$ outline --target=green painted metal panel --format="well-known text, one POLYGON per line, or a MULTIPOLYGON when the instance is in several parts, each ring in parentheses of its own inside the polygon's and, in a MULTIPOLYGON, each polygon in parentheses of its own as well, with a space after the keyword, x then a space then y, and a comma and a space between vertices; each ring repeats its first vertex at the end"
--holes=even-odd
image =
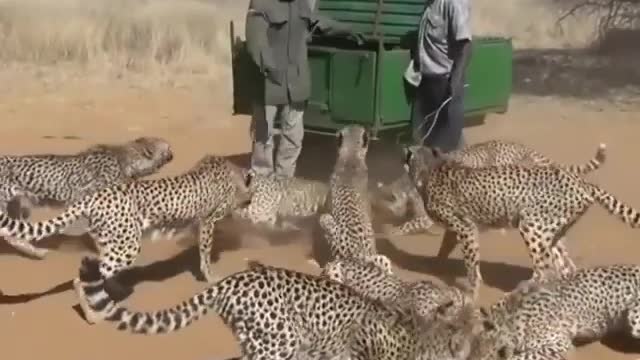
POLYGON ((381 93, 379 101, 381 121, 382 125, 402 123, 408 123, 410 116, 410 106, 405 91, 403 75, 409 61, 409 50, 398 49, 383 52, 380 56, 383 57, 382 61, 383 65, 380 70, 381 93))
POLYGON ((471 61, 467 71, 467 82, 470 86, 467 89, 465 105, 465 111, 469 112, 494 108, 498 108, 506 110, 512 89, 512 64, 513 50, 511 41, 504 39, 487 39, 479 38, 474 41, 474 48, 471 61))
POLYGON ((379 35, 383 36, 386 43, 399 43, 404 36, 416 30, 425 4, 424 0, 384 0, 380 7, 378 0, 319 0, 318 5, 318 10, 324 14, 342 22, 351 24, 354 29, 362 33, 366 36, 373 38, 379 35))
MULTIPOLYGON (((409 60, 409 50, 397 49, 379 52, 372 50, 346 50, 316 46, 310 52, 310 59, 331 59, 322 66, 313 67, 311 71, 322 71, 322 74, 314 74, 314 79, 327 79, 314 84, 314 94, 329 94, 328 109, 324 111, 337 123, 358 123, 383 128, 407 125, 410 120, 410 106, 405 90, 403 75, 409 60), (380 85, 380 95, 376 100, 375 91, 376 85, 380 85), (379 72, 376 74, 376 61, 380 62, 379 72)), ((473 55, 467 73, 467 92, 465 100, 465 113, 471 115, 491 111, 505 111, 511 94, 512 72, 512 45, 508 39, 500 39, 480 37, 474 40, 473 55)), ((314 95, 314 103, 318 102, 315 98, 321 95, 314 95)), ((314 126, 322 126, 317 120, 314 126)))
POLYGON ((372 126, 375 119, 374 108, 375 103, 374 95, 376 83, 375 67, 376 63, 376 52, 353 50, 336 51, 332 56, 331 67, 331 114, 335 122, 357 123, 372 126))

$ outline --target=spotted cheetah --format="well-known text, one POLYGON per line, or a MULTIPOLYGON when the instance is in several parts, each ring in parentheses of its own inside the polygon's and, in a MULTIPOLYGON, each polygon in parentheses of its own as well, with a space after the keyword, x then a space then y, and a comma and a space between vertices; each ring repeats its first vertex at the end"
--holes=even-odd
POLYGON ((542 283, 519 295, 515 305, 505 312, 503 308, 498 309, 500 316, 495 316, 493 308, 483 311, 488 320, 484 330, 475 340, 470 360, 507 359, 525 359, 529 360, 566 359, 567 353, 573 349, 572 340, 597 340, 610 333, 628 329, 634 338, 640 338, 640 265, 607 265, 580 269, 566 278, 558 278, 542 283))
MULTIPOLYGON (((248 189, 253 173, 237 167, 222 157, 211 155, 204 155, 192 169, 178 176, 151 180, 147 179, 117 185, 105 188, 73 204, 58 216, 50 220, 34 223, 13 219, 0 212, 0 234, 8 238, 34 242, 59 232, 82 215, 89 220, 89 233, 95 241, 100 257, 100 270, 103 277, 110 280, 118 273, 133 264, 141 248, 140 240, 144 230, 170 223, 196 223, 199 229, 200 268, 206 280, 210 282, 216 280, 210 271, 210 255, 213 239, 214 225, 237 206, 245 206, 250 200, 248 189)), ((116 290, 126 291, 110 281, 116 290)))
POLYGON ((297 226, 289 221, 295 218, 310 217, 325 209, 329 190, 327 184, 320 181, 310 180, 297 177, 282 177, 275 174, 264 175, 256 174, 251 184, 252 201, 249 206, 235 210, 233 214, 235 218, 247 220, 254 224, 261 224, 272 230, 300 230, 297 226))
POLYGON ((359 293, 367 297, 389 303, 394 303, 403 308, 412 309, 417 315, 422 317, 426 320, 432 319, 435 314, 435 310, 446 304, 450 305, 449 309, 453 312, 459 311, 465 306, 472 303, 469 289, 465 289, 464 286, 449 286, 426 280, 411 282, 402 279, 398 276, 391 273, 390 269, 386 272, 382 266, 373 264, 357 259, 336 259, 326 263, 320 275, 350 287, 359 293))
POLYGON ((369 131, 359 125, 345 127, 337 132, 337 158, 329 181, 328 212, 320 215, 319 222, 328 241, 332 259, 339 258, 362 258, 375 264, 390 263, 389 259, 383 255, 377 254, 374 231, 372 225, 368 186, 368 171, 366 159, 370 138, 369 131))
POLYGON ((462 312, 459 317, 451 321, 438 321, 428 324, 396 308, 363 297, 348 287, 327 279, 287 269, 267 265, 249 259, 247 269, 228 276, 193 297, 170 309, 147 313, 131 311, 113 301, 106 290, 95 261, 85 257, 80 274, 86 295, 87 307, 92 309, 92 315, 118 324, 118 329, 138 334, 157 334, 174 332, 191 324, 210 311, 216 312, 231 329, 240 345, 243 359, 352 359, 356 360, 429 359, 464 359, 470 348, 470 338, 481 330, 475 312, 462 312))
MULTIPOLYGON (((545 166, 556 165, 552 160, 540 153, 523 144, 513 141, 495 139, 474 144, 462 149, 453 151, 447 154, 451 160, 469 167, 481 167, 516 164, 545 166)), ((378 194, 376 206, 389 210, 397 217, 404 216, 409 206, 413 217, 409 220, 396 227, 387 228, 386 232, 390 235, 398 236, 424 232, 430 233, 430 229, 433 223, 426 213, 423 204, 419 199, 416 189, 408 175, 405 173, 388 186, 378 182, 378 194)), ((593 158, 583 165, 557 165, 577 174, 584 175, 599 169, 606 160, 606 144, 600 143, 593 158)), ((430 160, 428 154, 425 156, 421 153, 429 149, 421 149, 421 146, 411 146, 415 155, 414 160, 418 165, 422 162, 430 160)))
POLYGON ((539 280, 543 278, 545 271, 553 267, 561 274, 571 273, 575 267, 567 252, 563 239, 566 232, 589 208, 596 201, 613 215, 617 216, 626 223, 635 228, 640 225, 640 213, 621 202, 601 187, 587 181, 578 175, 557 166, 532 166, 513 165, 472 168, 448 160, 448 156, 436 148, 430 150, 428 154, 431 158, 424 167, 416 168, 412 159, 414 152, 407 147, 405 169, 414 178, 429 217, 457 235, 457 242, 461 244, 469 281, 477 291, 480 281, 478 232, 486 228, 503 228, 509 226, 517 227, 528 249, 534 265, 533 279, 539 280))
MULTIPOLYGON (((0 158, 0 211, 7 212, 13 217, 27 220, 30 216, 31 208, 36 205, 67 206, 107 186, 134 180, 153 174, 173 159, 173 152, 168 142, 160 138, 150 137, 140 137, 122 144, 96 144, 76 154, 5 155, 0 158)), ((46 254, 46 250, 33 247, 29 243, 10 241, 11 245, 25 254, 42 259, 46 254)), ((78 230, 66 232, 71 235, 81 235, 84 231, 80 225, 78 230)))

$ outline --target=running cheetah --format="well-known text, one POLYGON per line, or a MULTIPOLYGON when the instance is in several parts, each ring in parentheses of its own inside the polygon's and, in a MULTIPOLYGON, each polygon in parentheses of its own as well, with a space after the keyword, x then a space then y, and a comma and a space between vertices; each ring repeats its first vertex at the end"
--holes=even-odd
POLYGON ((141 249, 141 237, 144 230, 173 223, 196 223, 199 228, 200 269, 206 280, 210 282, 216 280, 210 271, 210 255, 215 224, 230 213, 235 206, 244 206, 251 200, 247 189, 254 172, 240 169, 222 157, 206 154, 195 166, 184 174, 173 177, 131 182, 105 188, 73 204, 64 212, 51 220, 35 223, 13 219, 0 212, 0 234, 8 238, 33 242, 59 232, 82 215, 89 219, 89 233, 94 240, 99 251, 101 275, 117 290, 125 292, 115 280, 114 275, 131 266, 134 262, 141 249))
POLYGON ((412 149, 408 148, 405 169, 414 178, 429 217, 457 235, 457 242, 461 244, 469 281, 477 291, 482 279, 480 274, 478 233, 485 228, 503 228, 509 226, 518 228, 525 242, 534 266, 533 280, 542 280, 545 271, 553 267, 561 274, 569 274, 576 268, 566 250, 563 239, 566 232, 589 208, 596 201, 612 214, 617 216, 634 228, 640 226, 640 212, 622 203, 604 189, 561 167, 555 166, 530 166, 512 165, 477 168, 467 167, 449 159, 447 155, 435 148, 424 154, 431 157, 426 166, 416 167, 412 149))
POLYGON ((391 263, 386 256, 377 254, 374 231, 372 225, 368 186, 368 170, 366 159, 370 138, 369 131, 358 125, 344 127, 337 134, 337 159, 330 177, 328 205, 329 211, 320 215, 319 222, 328 241, 332 259, 341 258, 360 258, 377 263, 391 263))
MULTIPOLYGON (((149 137, 141 137, 125 143, 114 145, 102 144, 94 145, 76 154, 7 155, 0 157, 0 211, 9 213, 12 217, 27 220, 30 216, 31 208, 36 205, 44 205, 67 206, 107 186, 130 181, 153 174, 173 159, 173 153, 169 143, 161 138, 149 137)), ((46 254, 46 250, 33 247, 29 243, 10 241, 13 247, 28 255, 42 259, 46 254)), ((79 235, 83 233, 83 228, 80 232, 68 231, 69 235, 79 235)))
MULTIPOLYGON (((556 164, 547 157, 523 144, 512 141, 496 139, 473 144, 463 149, 453 151, 447 154, 451 160, 470 167, 481 167, 516 164, 546 166, 556 164)), ((433 223, 426 213, 422 201, 418 201, 419 197, 416 189, 408 175, 405 173, 389 185, 378 184, 379 199, 376 206, 388 209, 397 217, 405 216, 408 207, 411 211, 413 217, 399 226, 386 229, 389 235, 399 236, 423 232, 430 233, 430 229, 433 223)), ((569 171, 581 175, 586 175, 600 168, 606 160, 606 145, 601 143, 592 159, 585 164, 577 165, 556 165, 562 166, 569 171)), ((415 155, 414 160, 418 163, 429 160, 429 156, 423 156, 422 151, 428 151, 428 149, 423 150, 420 146, 411 146, 415 155)))
POLYGON ((470 349, 470 339, 481 330, 476 312, 465 311, 452 321, 443 320, 428 324, 400 310, 361 296, 347 286, 319 277, 287 269, 270 266, 252 260, 248 261, 248 269, 228 276, 193 297, 170 309, 147 313, 131 311, 113 301, 106 290, 95 261, 85 258, 80 272, 88 308, 92 309, 92 317, 118 323, 118 329, 138 334, 156 334, 173 332, 190 325, 210 311, 216 312, 231 329, 241 347, 243 359, 319 359, 394 360, 465 359, 470 349))
POLYGON ((567 353, 573 349, 572 340, 597 340, 609 333, 621 330, 629 330, 633 338, 640 338, 640 265, 610 265, 579 269, 568 277, 547 281, 519 294, 508 311, 503 308, 496 310, 492 307, 486 312, 485 330, 475 340, 470 360, 509 359, 532 360, 555 360, 566 359, 567 353))
POLYGON ((391 273, 390 269, 386 272, 382 266, 373 264, 357 259, 336 259, 327 263, 322 270, 321 275, 350 287, 364 296, 387 303, 394 303, 403 308, 412 309, 418 315, 428 321, 435 315, 435 310, 446 304, 450 304, 449 310, 457 314, 463 307, 472 303, 469 289, 440 284, 427 280, 412 282, 406 281, 391 273))

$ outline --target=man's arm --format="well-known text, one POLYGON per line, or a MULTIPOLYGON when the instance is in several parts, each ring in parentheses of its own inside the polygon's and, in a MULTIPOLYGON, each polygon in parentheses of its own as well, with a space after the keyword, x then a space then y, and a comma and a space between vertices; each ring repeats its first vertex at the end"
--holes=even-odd
POLYGON ((272 51, 268 44, 267 32, 269 25, 266 10, 262 5, 263 0, 251 0, 249 6, 246 18, 245 27, 245 33, 247 49, 251 58, 265 76, 275 77, 275 80, 278 80, 276 74, 276 66, 272 51))
POLYGON ((316 29, 317 29, 324 34, 331 36, 342 36, 353 37, 354 39, 360 46, 364 41, 362 34, 354 32, 351 26, 348 24, 340 22, 323 15, 318 14, 312 10, 314 14, 312 24, 310 31, 312 33, 316 29))
POLYGON ((450 76, 450 91, 452 95, 456 92, 461 90, 464 86, 463 81, 465 72, 469 63, 472 53, 472 39, 470 19, 470 8, 468 0, 453 0, 448 2, 449 5, 448 10, 449 30, 453 41, 452 47, 453 59, 453 64, 450 76))

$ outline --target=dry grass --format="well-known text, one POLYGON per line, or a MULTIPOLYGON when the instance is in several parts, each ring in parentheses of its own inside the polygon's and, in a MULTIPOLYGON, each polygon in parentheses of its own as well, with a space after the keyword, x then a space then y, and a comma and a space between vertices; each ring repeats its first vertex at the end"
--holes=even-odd
POLYGON ((220 76, 225 64, 229 64, 228 23, 233 15, 232 1, 157 0, 0 0, 0 62, 6 66, 24 65, 42 67, 75 68, 79 71, 101 72, 119 77, 128 72, 156 76, 169 74, 202 76, 213 78, 220 76))
MULTIPOLYGON (((0 78, 7 76, 1 73, 20 74, 20 79, 31 77, 43 83, 63 83, 74 80, 85 81, 98 79, 102 82, 120 79, 138 86, 165 84, 187 86, 196 81, 204 80, 207 85, 225 83, 225 88, 230 88, 229 21, 235 20, 238 35, 243 36, 244 16, 249 0, 0 0, 0 78)), ((568 19, 559 27, 556 22, 563 9, 557 5, 558 0, 472 0, 474 33, 509 36, 513 38, 516 48, 569 48, 584 47, 594 41, 597 30, 596 15, 568 19)))

